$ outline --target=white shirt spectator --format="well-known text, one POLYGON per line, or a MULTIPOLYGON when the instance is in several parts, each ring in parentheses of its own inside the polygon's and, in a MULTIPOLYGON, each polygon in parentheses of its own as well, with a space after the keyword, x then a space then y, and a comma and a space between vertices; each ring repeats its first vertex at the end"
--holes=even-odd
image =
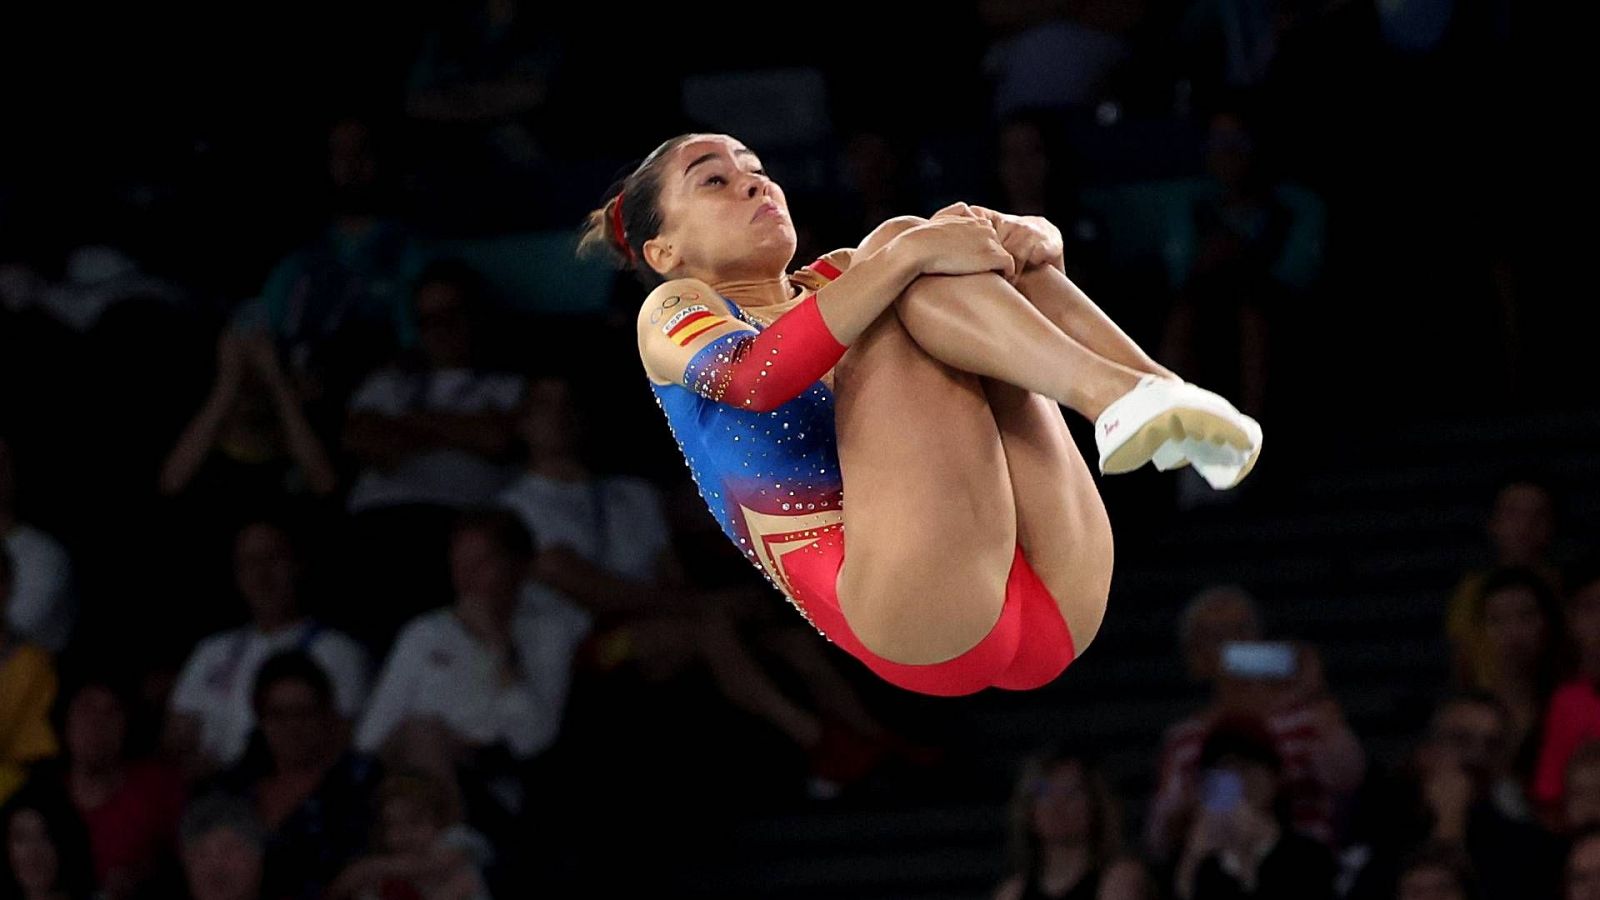
POLYGON ((197 717, 201 722, 200 747, 208 757, 224 765, 232 765, 242 756, 254 727, 253 693, 256 676, 263 662, 280 652, 303 650, 324 669, 333 689, 336 708, 347 719, 354 720, 362 707, 369 689, 369 662, 365 651, 348 636, 309 620, 266 634, 248 626, 219 633, 203 639, 191 654, 177 680, 170 703, 173 712, 197 717))
POLYGON ((566 546, 579 556, 615 576, 646 583, 655 581, 657 563, 671 540, 658 489, 640 478, 615 477, 592 481, 562 481, 527 472, 500 494, 499 502, 516 513, 533 535, 539 549, 566 546))
POLYGON ((509 632, 519 679, 503 685, 498 676, 500 662, 488 647, 467 631, 449 606, 420 616, 404 627, 389 657, 355 737, 358 750, 377 754, 394 731, 410 718, 436 718, 467 741, 481 746, 503 742, 516 758, 529 759, 552 744, 559 732, 571 678, 570 628, 560 625, 561 611, 553 613, 523 600, 515 611, 509 632))
MULTIPOLYGON (((349 494, 350 512, 407 504, 429 504, 461 509, 487 504, 512 476, 509 468, 464 450, 445 448, 414 454, 389 470, 365 469, 349 494)), ((520 401, 526 384, 522 376, 463 369, 411 372, 388 367, 369 376, 350 400, 350 411, 397 417, 414 411, 464 415, 511 412, 520 401)))
POLYGON ((71 568, 68 554, 52 537, 29 525, 17 524, 3 539, 14 565, 14 578, 7 618, 10 629, 20 636, 53 653, 60 654, 70 638, 76 611, 71 589, 71 568))
MULTIPOLYGON (((655 581, 658 562, 670 539, 659 491, 647 481, 623 476, 589 481, 564 481, 526 472, 500 495, 499 502, 517 514, 541 548, 564 547, 615 576, 647 584, 655 581)), ((571 597, 546 584, 531 581, 524 585, 522 598, 547 616, 555 633, 566 637, 569 662, 592 627, 592 617, 571 597)))

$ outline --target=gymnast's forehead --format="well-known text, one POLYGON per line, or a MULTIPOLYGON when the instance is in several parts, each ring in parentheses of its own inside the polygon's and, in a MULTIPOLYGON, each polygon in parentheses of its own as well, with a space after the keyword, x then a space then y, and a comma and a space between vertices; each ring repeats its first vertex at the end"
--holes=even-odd
POLYGON ((737 139, 727 135, 702 135, 687 141, 674 152, 669 176, 685 177, 694 168, 712 161, 727 161, 731 159, 736 163, 757 160, 757 155, 737 139))

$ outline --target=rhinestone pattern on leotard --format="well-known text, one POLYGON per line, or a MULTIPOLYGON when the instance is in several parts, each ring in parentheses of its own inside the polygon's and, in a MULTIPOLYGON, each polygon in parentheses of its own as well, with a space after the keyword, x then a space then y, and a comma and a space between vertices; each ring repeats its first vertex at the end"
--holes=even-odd
MULTIPOLYGON (((836 450, 833 395, 823 383, 817 381, 800 396, 769 412, 752 411, 727 402, 727 368, 747 354, 755 336, 743 332, 723 337, 713 353, 702 352, 703 364, 686 372, 683 385, 651 385, 655 399, 666 418, 700 494, 726 535, 810 623, 811 618, 763 565, 746 521, 748 510, 762 517, 801 517, 842 508, 842 484, 836 450)), ((767 323, 744 313, 735 303, 724 301, 737 318, 762 331, 767 323)), ((794 538, 818 537, 819 530, 800 530, 794 538)))

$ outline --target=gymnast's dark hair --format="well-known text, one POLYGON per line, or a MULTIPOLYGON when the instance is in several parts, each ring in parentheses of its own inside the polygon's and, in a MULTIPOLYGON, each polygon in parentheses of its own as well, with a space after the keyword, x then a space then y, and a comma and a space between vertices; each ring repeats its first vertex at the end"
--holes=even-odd
POLYGON ((629 174, 612 185, 606 193, 603 205, 586 216, 578 247, 578 256, 588 258, 600 256, 622 269, 631 270, 645 287, 654 287, 665 280, 642 259, 643 244, 659 234, 665 222, 659 201, 665 160, 680 146, 699 135, 687 132, 662 143, 629 174))

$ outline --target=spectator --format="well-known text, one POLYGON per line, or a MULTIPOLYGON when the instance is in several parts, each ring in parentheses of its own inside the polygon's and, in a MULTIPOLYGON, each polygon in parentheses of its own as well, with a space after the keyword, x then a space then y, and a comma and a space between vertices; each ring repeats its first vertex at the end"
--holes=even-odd
POLYGON ((14 900, 89 900, 95 889, 88 837, 83 824, 56 785, 37 781, 20 791, 0 808, 0 832, 6 840, 4 864, 0 869, 0 899, 14 900))
POLYGON ((1492 695, 1464 694, 1445 699, 1436 709, 1427 732, 1397 783, 1373 785, 1371 797, 1378 805, 1373 818, 1378 828, 1369 838, 1371 861, 1359 875, 1353 897, 1391 897, 1403 859, 1424 848, 1449 848, 1466 855, 1474 864, 1479 884, 1487 900, 1547 896, 1554 892, 1557 846, 1539 827, 1507 816, 1493 795, 1497 772, 1503 769, 1509 731, 1509 715, 1492 695))
POLYGON ((351 565, 367 579, 377 576, 379 581, 362 586, 388 598, 385 604, 398 621, 435 603, 448 586, 435 561, 442 558, 451 522, 458 511, 489 504, 515 473, 509 464, 514 446, 513 413, 525 390, 521 376, 487 371, 480 365, 480 323, 487 307, 483 279, 460 263, 441 262, 430 265, 418 281, 413 301, 420 337, 417 352, 402 365, 384 368, 367 377, 351 400, 344 435, 346 448, 362 463, 362 470, 348 497, 355 543, 351 565))
POLYGON ((1564 832, 1570 834, 1582 832, 1591 828, 1600 827, 1600 740, 1590 740, 1577 748, 1568 761, 1565 769, 1562 824, 1564 832))
POLYGON ((1177 35, 1196 69, 1195 76, 1205 87, 1221 83, 1235 89, 1259 86, 1266 81, 1278 52, 1283 29, 1291 19, 1289 14, 1296 6, 1291 3, 1255 3, 1244 0, 1192 0, 1188 5, 1177 35))
POLYGON ((1169 728, 1164 736, 1156 792, 1146 826, 1146 848, 1158 859, 1171 860, 1199 811, 1198 761, 1205 736, 1219 719, 1241 714, 1261 717, 1280 758, 1295 829, 1332 845, 1337 844, 1336 821, 1340 808, 1361 783, 1366 771, 1366 754, 1325 685, 1319 656, 1309 647, 1292 648, 1290 676, 1268 678, 1257 673, 1226 671, 1223 649, 1233 643, 1249 643, 1262 632, 1252 598, 1239 587, 1224 587, 1205 590, 1191 601, 1182 618, 1181 633, 1185 661, 1192 677, 1211 687, 1211 698, 1202 710, 1169 728))
POLYGON ((1575 570, 1571 579, 1572 589, 1567 606, 1567 622, 1578 652, 1577 673, 1553 692, 1545 718, 1531 794, 1541 811, 1552 818, 1561 801, 1562 777, 1569 759, 1582 743, 1600 737, 1600 668, 1600 566, 1592 561, 1575 570))
POLYGON ((1139 864, 1119 858, 1122 842, 1120 809, 1102 773, 1082 756, 1056 747, 1027 761, 1022 768, 1010 805, 1012 875, 996 891, 996 900, 1018 900, 1038 898, 1085 900, 1107 896, 1114 880, 1122 897, 1139 884, 1139 864))
POLYGON ((303 493, 324 498, 337 488, 337 478, 328 453, 308 421, 270 338, 228 331, 218 340, 218 369, 210 394, 168 455, 162 469, 159 488, 167 496, 191 493, 222 510, 259 509, 285 493, 303 493))
POLYGON ((7 627, 16 638, 28 641, 52 653, 60 653, 70 638, 76 613, 71 587, 72 577, 70 561, 64 549, 51 536, 19 520, 16 505, 16 473, 10 445, 0 437, 0 539, 0 545, 10 554, 12 582, 5 620, 0 626, 7 627))
POLYGON ((184 814, 180 829, 181 851, 190 900, 264 900, 263 886, 266 833, 248 802, 225 794, 212 794, 195 801, 184 814))
POLYGON ((15 568, 8 550, 0 545, 0 804, 26 781, 28 764, 55 756, 59 746, 48 716, 57 692, 57 679, 51 656, 35 645, 24 642, 10 632, 7 617, 15 583, 15 568))
POLYGON ((422 261, 410 232, 391 218, 387 190, 371 123, 352 117, 334 122, 327 135, 327 173, 331 190, 332 218, 322 235, 286 257, 270 273, 259 298, 242 308, 233 325, 239 331, 267 330, 284 350, 296 389, 313 407, 312 421, 322 423, 319 413, 339 409, 357 377, 388 357, 408 339, 403 299, 422 261))
POLYGON ((1515 770, 1524 779, 1531 779, 1542 734, 1543 718, 1550 699, 1568 664, 1568 651, 1563 610, 1546 580, 1530 569, 1503 569, 1489 575, 1473 599, 1472 622, 1475 632, 1483 635, 1483 643, 1473 642, 1474 649, 1488 652, 1488 660, 1472 660, 1471 670, 1482 680, 1471 687, 1493 694, 1511 714, 1511 745, 1515 770))
POLYGON ((1513 569, 1532 573, 1545 582, 1545 593, 1561 594, 1562 579, 1550 556, 1556 533, 1555 500, 1549 486, 1536 476, 1517 474, 1504 481, 1497 489, 1485 526, 1495 568, 1472 571, 1464 576, 1452 594, 1447 613, 1447 634, 1451 640, 1458 683, 1486 690, 1494 681, 1496 656, 1479 621, 1485 585, 1495 573, 1513 569))
POLYGON ((1600 900, 1600 832, 1590 830, 1581 834, 1573 840, 1568 854, 1564 876, 1566 900, 1600 900))
POLYGON ((329 900, 383 898, 396 896, 445 897, 479 900, 488 897, 480 870, 490 850, 482 837, 462 823, 446 786, 426 774, 416 773, 391 776, 379 790, 378 851, 350 865, 325 895, 329 900))
POLYGON ((1246 718, 1219 720, 1205 739, 1198 762, 1203 775, 1199 812, 1191 828, 1177 870, 1176 895, 1184 900, 1213 900, 1217 898, 1282 898, 1286 900, 1311 900, 1334 897, 1335 863, 1330 849, 1316 840, 1294 831, 1290 818, 1283 762, 1274 746, 1274 738, 1258 721, 1246 718))
POLYGON ((1076 163, 1062 134, 1062 124, 1053 114, 1037 111, 1024 111, 1013 114, 1001 123, 997 137, 996 171, 998 190, 994 207, 1008 214, 1045 217, 1060 229, 1065 247, 1064 260, 1072 280, 1091 289, 1101 284, 1100 268, 1105 263, 1104 226, 1098 217, 1082 206, 1078 192, 1076 163))
POLYGON ((1471 863, 1458 849, 1447 847, 1423 849, 1409 859, 1402 869, 1395 895, 1396 900, 1477 900, 1481 895, 1474 878, 1471 863))
POLYGON ((1180 651, 1190 679, 1213 691, 1221 678, 1222 647, 1229 642, 1260 641, 1264 632, 1258 607, 1253 597, 1244 589, 1235 584, 1208 588, 1195 595, 1186 606, 1179 622, 1180 651))
MULTIPOLYGON (((160 473, 159 488, 167 503, 165 576, 175 596, 208 599, 231 582, 228 548, 240 529, 263 511, 281 509, 315 509, 338 488, 338 478, 326 447, 313 428, 269 337, 228 331, 218 341, 218 370, 208 397, 167 454, 160 473)), ((205 623, 215 604, 184 619, 205 623)), ((188 645, 195 634, 175 634, 188 645)))
POLYGON ((4 297, 4 304, 18 310, 36 308, 76 333, 90 332, 105 318, 108 311, 119 304, 153 300, 175 306, 183 301, 186 293, 179 287, 142 271, 139 263, 121 248, 100 244, 88 244, 69 251, 60 281, 50 281, 26 265, 9 265, 0 270, 0 296, 4 297))
POLYGON ((306 615, 301 606, 302 566, 294 535, 285 525, 258 520, 238 533, 234 554, 236 584, 251 616, 248 625, 202 639, 183 667, 172 693, 166 743, 179 755, 191 775, 202 774, 239 761, 255 723, 250 696, 258 668, 274 653, 292 649, 307 653, 323 666, 334 688, 338 711, 347 719, 353 719, 362 706, 368 687, 368 663, 365 652, 351 639, 306 615))
POLYGON ((305 652, 289 651, 274 656, 262 665, 254 683, 253 704, 261 738, 253 753, 219 781, 224 790, 251 801, 267 835, 265 858, 266 885, 273 897, 314 897, 365 849, 366 824, 378 776, 374 762, 350 751, 348 729, 335 708, 332 687, 321 666, 305 652))
POLYGON ((1098 894, 1096 900, 1157 900, 1162 895, 1156 890, 1154 881, 1142 861, 1135 857, 1126 857, 1106 871, 1102 877, 1098 894))
POLYGON ((1208 178, 1172 207, 1165 249, 1170 284, 1177 298, 1168 318, 1162 349, 1162 361, 1231 397, 1238 396, 1243 411, 1258 416, 1266 401, 1270 321, 1276 309, 1312 288, 1321 270, 1324 217, 1322 202, 1306 190, 1272 179, 1260 158, 1253 128, 1239 112, 1222 111, 1211 117, 1206 145, 1208 178))
POLYGON ((760 648, 806 676, 817 712, 785 696, 753 655, 733 620, 753 618, 750 608, 777 608, 764 588, 699 591, 687 586, 671 543, 659 490, 639 478, 596 476, 585 463, 586 428, 581 407, 566 381, 546 378, 533 384, 518 427, 528 450, 528 469, 501 495, 500 502, 514 511, 541 543, 535 567, 538 580, 525 588, 524 602, 534 604, 571 636, 573 650, 596 619, 602 627, 591 646, 591 663, 605 670, 633 663, 657 682, 703 662, 725 699, 776 727, 808 754, 815 788, 827 793, 858 777, 887 749, 887 735, 809 632, 787 618, 770 619, 751 629, 760 648))
POLYGON ((519 602, 520 587, 535 552, 531 537, 512 513, 496 511, 464 514, 453 531, 449 560, 456 593, 455 605, 416 618, 403 629, 383 669, 356 736, 356 747, 367 753, 382 753, 398 768, 419 768, 453 784, 460 771, 468 773, 472 803, 492 803, 485 814, 520 811, 523 764, 549 746, 558 734, 570 684, 570 638, 551 626, 548 615, 519 602))
POLYGON ((149 884, 174 857, 185 794, 179 773, 159 761, 131 759, 127 747, 130 703, 114 679, 93 677, 79 682, 66 698, 64 721, 64 764, 61 781, 86 825, 93 857, 93 873, 107 900, 123 900, 137 896, 141 888, 149 884))
POLYGON ((857 129, 845 137, 840 165, 840 186, 823 203, 820 245, 827 250, 842 246, 852 246, 886 219, 924 208, 912 168, 908 163, 914 149, 906 136, 881 130, 857 129))

